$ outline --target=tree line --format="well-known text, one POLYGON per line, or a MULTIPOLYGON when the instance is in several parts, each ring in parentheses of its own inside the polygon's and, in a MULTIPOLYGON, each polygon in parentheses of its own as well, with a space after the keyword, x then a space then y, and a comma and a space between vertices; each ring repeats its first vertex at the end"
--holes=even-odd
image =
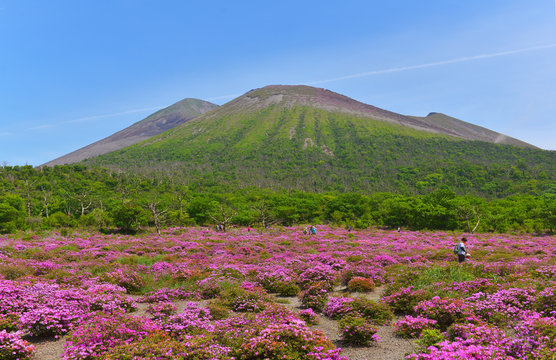
POLYGON ((556 226, 556 192, 554 188, 540 195, 515 195, 499 199, 485 199, 477 196, 457 194, 448 187, 438 187, 421 194, 403 194, 387 192, 365 193, 324 192, 320 193, 286 189, 265 189, 250 187, 230 189, 218 184, 211 186, 189 183, 177 176, 146 176, 75 165, 38 168, 28 166, 0 167, 0 232, 9 233, 21 230, 35 230, 59 228, 87 228, 96 230, 132 232, 144 227, 151 227, 159 231, 166 227, 198 225, 249 226, 290 225, 311 223, 320 224, 324 223, 361 228, 373 226, 398 227, 416 230, 460 230, 464 231, 553 233, 556 226))

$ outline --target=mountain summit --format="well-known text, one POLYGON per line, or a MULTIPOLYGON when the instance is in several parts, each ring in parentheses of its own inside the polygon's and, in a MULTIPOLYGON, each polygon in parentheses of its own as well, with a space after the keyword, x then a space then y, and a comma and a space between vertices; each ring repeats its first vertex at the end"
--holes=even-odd
POLYGON ((497 132, 442 114, 432 112, 426 117, 409 116, 403 115, 360 102, 346 96, 325 89, 301 85, 271 85, 258 89, 252 90, 226 104, 222 111, 230 112, 241 111, 250 111, 274 105, 290 108, 294 106, 308 106, 328 111, 345 113, 360 117, 366 117, 416 129, 429 132, 453 136, 468 140, 476 140, 524 147, 537 148, 532 145, 497 132))
POLYGON ((46 163, 40 166, 50 166, 75 163, 86 159, 121 149, 147 139, 184 123, 217 107, 218 106, 206 101, 191 98, 187 98, 156 112, 144 119, 110 136, 46 163))

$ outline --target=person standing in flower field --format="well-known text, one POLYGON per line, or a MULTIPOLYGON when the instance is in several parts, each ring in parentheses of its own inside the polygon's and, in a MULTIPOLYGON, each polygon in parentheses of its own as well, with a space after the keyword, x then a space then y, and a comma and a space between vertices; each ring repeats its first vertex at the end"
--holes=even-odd
POLYGON ((466 257, 469 257, 469 253, 466 250, 465 244, 467 243, 467 238, 463 236, 461 240, 458 244, 454 250, 454 251, 458 256, 458 262, 461 263, 465 261, 466 257))
POLYGON ((310 228, 310 234, 312 235, 316 235, 316 228, 313 224, 310 228))

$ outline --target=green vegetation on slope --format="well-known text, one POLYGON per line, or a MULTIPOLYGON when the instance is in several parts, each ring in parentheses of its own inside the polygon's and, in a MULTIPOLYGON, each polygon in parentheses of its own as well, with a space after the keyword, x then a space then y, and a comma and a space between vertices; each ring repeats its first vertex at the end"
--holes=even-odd
POLYGON ((85 161, 86 165, 128 170, 145 174, 161 171, 177 174, 189 181, 203 186, 222 185, 232 189, 250 186, 301 190, 315 192, 330 191, 370 193, 380 191, 394 192, 408 195, 426 193, 442 187, 448 187, 459 194, 470 194, 488 198, 499 198, 517 194, 539 195, 553 188, 556 170, 556 152, 521 148, 476 141, 468 141, 339 112, 331 112, 306 106, 295 105, 290 108, 277 105, 271 105, 255 111, 247 112, 236 111, 200 118, 134 146, 85 161))

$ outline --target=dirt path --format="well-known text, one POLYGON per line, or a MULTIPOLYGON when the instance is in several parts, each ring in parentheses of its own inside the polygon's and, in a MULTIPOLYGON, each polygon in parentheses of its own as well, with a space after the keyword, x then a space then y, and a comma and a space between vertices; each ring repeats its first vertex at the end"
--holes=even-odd
POLYGON ((61 360, 64 349, 63 345, 65 342, 65 338, 58 338, 60 339, 36 340, 30 341, 36 348, 36 352, 33 358, 35 360, 61 360))
MULTIPOLYGON (((415 349, 415 345, 413 341, 397 337, 394 333, 392 325, 378 327, 378 334, 382 340, 379 343, 371 346, 358 347, 347 345, 342 343, 337 329, 337 321, 329 319, 324 316, 319 315, 320 323, 309 328, 323 332, 337 347, 342 348, 342 355, 347 357, 350 360, 402 360, 407 353, 412 353, 415 349)), ((377 287, 373 292, 365 294, 359 293, 351 294, 357 296, 363 296, 373 300, 378 301, 382 295, 384 287, 377 287)), ((288 297, 279 299, 286 299, 290 302, 283 305, 297 312, 301 309, 301 303, 297 297, 288 297)), ((338 296, 346 292, 341 289, 337 289, 331 296, 338 296)))

